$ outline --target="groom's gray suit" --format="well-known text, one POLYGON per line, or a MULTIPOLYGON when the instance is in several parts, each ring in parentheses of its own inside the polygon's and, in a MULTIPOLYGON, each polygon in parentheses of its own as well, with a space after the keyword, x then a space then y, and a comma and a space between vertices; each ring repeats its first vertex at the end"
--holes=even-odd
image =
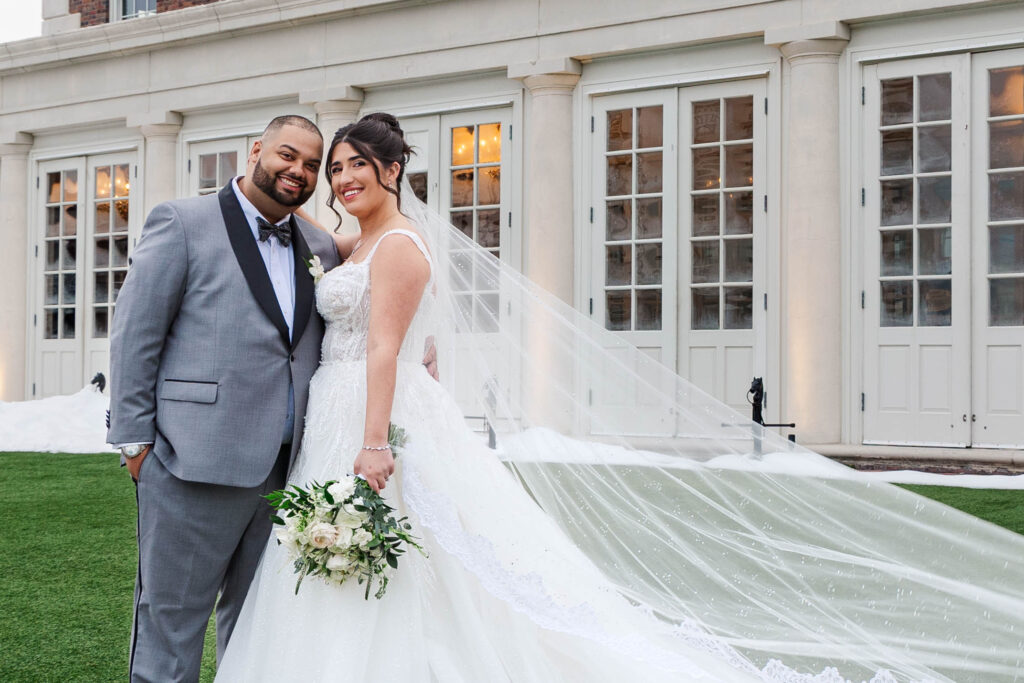
POLYGON ((299 448, 310 380, 319 360, 324 325, 315 308, 313 283, 305 262, 315 253, 328 271, 340 261, 329 235, 292 216, 294 272, 294 320, 286 323, 252 229, 230 184, 217 194, 159 204, 148 217, 118 300, 111 335, 111 401, 109 443, 153 442, 139 475, 139 562, 131 658, 132 681, 196 681, 205 627, 218 592, 218 651, 227 642, 270 530, 269 508, 260 496, 283 485, 287 469, 299 448), (293 394, 294 429, 283 437, 289 418, 290 390, 293 394))

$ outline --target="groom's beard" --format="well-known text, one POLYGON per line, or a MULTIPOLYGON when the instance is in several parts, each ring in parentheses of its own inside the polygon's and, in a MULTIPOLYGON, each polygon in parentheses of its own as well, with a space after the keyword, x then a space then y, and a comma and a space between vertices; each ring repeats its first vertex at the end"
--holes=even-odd
POLYGON ((272 175, 266 171, 258 159, 253 172, 252 180, 253 184, 280 205, 288 207, 303 205, 313 193, 315 188, 308 188, 303 179, 284 173, 272 175), (280 192, 275 185, 279 175, 300 183, 302 188, 298 194, 293 196, 280 192))

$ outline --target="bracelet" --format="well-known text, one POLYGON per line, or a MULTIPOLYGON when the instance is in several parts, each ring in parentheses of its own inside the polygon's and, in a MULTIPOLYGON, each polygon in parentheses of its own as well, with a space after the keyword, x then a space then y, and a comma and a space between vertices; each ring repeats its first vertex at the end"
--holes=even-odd
POLYGON ((391 450, 391 445, 377 446, 373 446, 363 445, 361 450, 376 451, 386 451, 391 450))

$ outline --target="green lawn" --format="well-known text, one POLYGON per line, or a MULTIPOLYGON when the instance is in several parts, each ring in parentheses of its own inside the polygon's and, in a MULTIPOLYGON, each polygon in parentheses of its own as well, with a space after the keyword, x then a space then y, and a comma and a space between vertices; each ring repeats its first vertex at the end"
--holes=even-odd
MULTIPOLYGON (((136 558, 134 485, 114 455, 89 455, 18 453, 0 453, 0 490, 3 496, 0 521, 0 682, 89 681, 106 682, 126 679, 128 652, 136 558)), ((201 681, 213 681, 215 649, 212 628, 208 629, 201 681)))
MULTIPOLYGON (((134 486, 113 455, 86 455, 19 453, 0 453, 0 491, 4 492, 0 516, 0 681, 6 683, 56 681, 122 681, 127 671, 127 657, 136 556, 134 486)), ((1024 534, 1024 491, 975 490, 908 485, 910 489, 1024 534)), ((214 673, 213 628, 208 629, 201 681, 211 681, 214 673)))

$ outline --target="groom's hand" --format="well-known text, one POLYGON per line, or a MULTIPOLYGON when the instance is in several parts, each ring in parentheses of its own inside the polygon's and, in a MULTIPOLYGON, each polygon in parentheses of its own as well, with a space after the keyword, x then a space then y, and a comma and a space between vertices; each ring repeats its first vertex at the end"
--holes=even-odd
POLYGON ((139 455, 133 458, 125 458, 125 464, 133 480, 137 482, 139 481, 139 475, 143 461, 147 457, 151 449, 151 446, 147 446, 139 455))
POLYGON ((426 338, 426 350, 424 358, 422 362, 430 375, 435 381, 439 381, 439 375, 437 361, 437 351, 433 336, 426 338))

